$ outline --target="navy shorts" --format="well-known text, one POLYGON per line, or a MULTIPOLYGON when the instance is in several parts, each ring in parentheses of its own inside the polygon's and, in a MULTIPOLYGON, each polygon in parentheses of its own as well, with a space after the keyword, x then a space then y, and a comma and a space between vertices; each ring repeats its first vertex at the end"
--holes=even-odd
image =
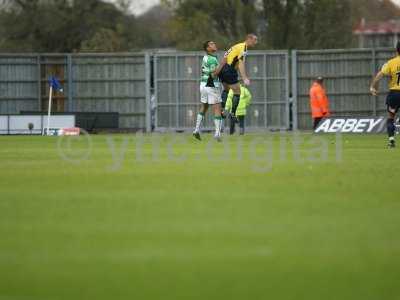
POLYGON ((226 64, 222 69, 219 75, 220 80, 223 84, 224 83, 231 85, 237 84, 239 82, 238 77, 238 73, 236 69, 230 65, 226 64))
POLYGON ((393 113, 397 113, 399 111, 400 107, 400 89, 399 91, 391 90, 388 96, 387 95, 386 103, 388 111, 389 112, 393 113))

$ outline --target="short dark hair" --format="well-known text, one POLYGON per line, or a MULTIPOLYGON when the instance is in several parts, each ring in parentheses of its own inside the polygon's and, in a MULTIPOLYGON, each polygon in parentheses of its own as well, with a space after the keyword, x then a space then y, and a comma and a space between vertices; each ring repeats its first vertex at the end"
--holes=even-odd
POLYGON ((203 47, 204 51, 207 51, 207 49, 209 45, 209 43, 212 41, 209 40, 205 42, 204 41, 203 47))
POLYGON ((398 41, 396 47, 398 54, 400 54, 400 41, 398 41))
POLYGON ((257 38, 257 35, 254 33, 249 33, 246 35, 246 39, 253 38, 257 38))

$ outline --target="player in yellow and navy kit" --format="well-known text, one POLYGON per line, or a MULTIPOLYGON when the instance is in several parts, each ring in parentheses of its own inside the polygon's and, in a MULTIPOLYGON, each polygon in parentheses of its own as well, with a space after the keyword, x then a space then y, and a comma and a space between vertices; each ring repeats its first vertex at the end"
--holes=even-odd
POLYGON ((257 36, 254 34, 248 34, 245 41, 237 44, 232 47, 226 52, 222 61, 218 69, 216 70, 215 75, 219 76, 220 80, 222 83, 224 89, 222 93, 222 108, 226 107, 225 106, 229 91, 232 89, 234 94, 232 101, 232 110, 231 115, 233 119, 237 121, 236 115, 236 111, 240 101, 240 97, 241 91, 238 76, 238 71, 239 71, 245 86, 250 85, 250 81, 246 74, 245 65, 245 59, 247 52, 248 48, 254 47, 257 43, 257 36))
POLYGON ((390 78, 389 87, 390 91, 387 97, 386 103, 389 115, 387 122, 387 129, 389 137, 389 147, 394 149, 395 145, 395 139, 394 137, 396 128, 395 125, 395 117, 397 113, 400 108, 400 41, 396 45, 397 51, 397 56, 386 63, 378 73, 371 84, 370 91, 372 95, 376 96, 378 95, 378 91, 377 87, 380 80, 385 76, 389 76, 390 78))

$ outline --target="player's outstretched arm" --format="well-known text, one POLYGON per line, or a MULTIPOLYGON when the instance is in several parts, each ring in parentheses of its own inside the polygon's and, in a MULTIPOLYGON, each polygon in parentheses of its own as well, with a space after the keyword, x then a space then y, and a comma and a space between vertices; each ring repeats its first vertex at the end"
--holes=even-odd
POLYGON ((370 87, 370 92, 373 96, 377 96, 378 94, 378 86, 379 82, 384 76, 384 75, 381 71, 377 73, 377 74, 373 80, 370 87))
POLYGON ((250 85, 250 81, 248 77, 247 76, 246 70, 245 68, 245 64, 243 60, 239 60, 239 71, 242 78, 243 82, 245 86, 249 86, 250 85))

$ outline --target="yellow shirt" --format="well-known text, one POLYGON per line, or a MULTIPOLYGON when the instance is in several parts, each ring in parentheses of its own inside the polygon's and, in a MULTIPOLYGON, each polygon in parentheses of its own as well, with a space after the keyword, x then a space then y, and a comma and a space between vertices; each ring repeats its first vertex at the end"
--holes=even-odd
POLYGON ((247 53, 247 47, 246 43, 243 42, 235 45, 228 50, 225 54, 225 58, 227 59, 227 63, 237 69, 239 60, 244 60, 245 57, 247 53))
POLYGON ((400 55, 398 55, 398 56, 388 61, 382 68, 381 72, 385 75, 390 76, 391 78, 389 85, 390 90, 400 90, 400 55))

